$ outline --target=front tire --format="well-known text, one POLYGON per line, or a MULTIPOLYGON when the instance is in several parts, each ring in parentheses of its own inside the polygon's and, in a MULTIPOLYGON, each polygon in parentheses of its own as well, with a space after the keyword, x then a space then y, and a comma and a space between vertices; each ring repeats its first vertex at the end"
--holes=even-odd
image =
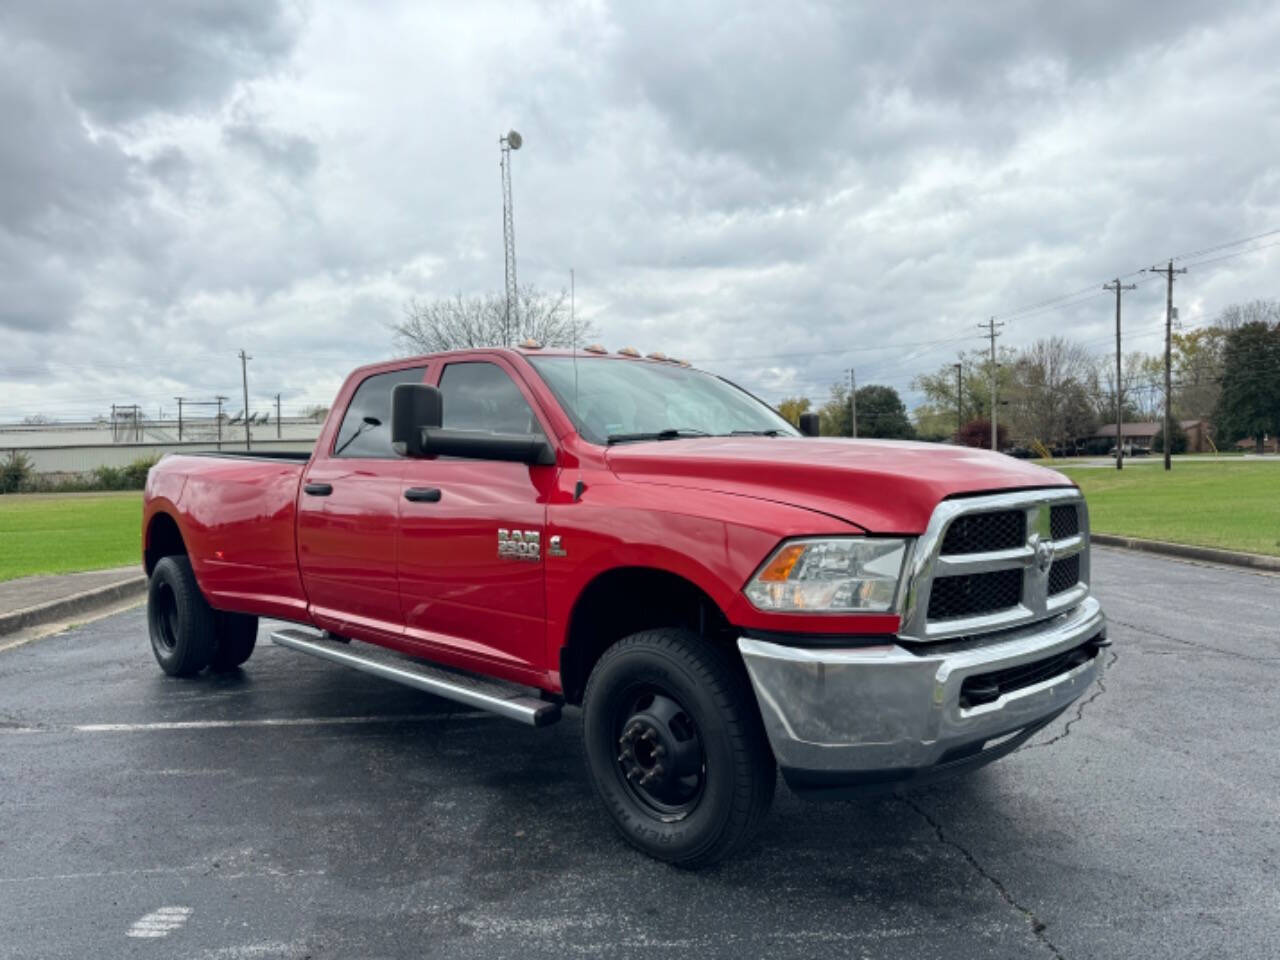
POLYGON ((689 869, 710 865, 740 849, 753 835, 771 806, 777 773, 745 670, 737 659, 696 634, 683 629, 665 628, 633 634, 605 651, 589 677, 583 701, 583 724, 588 769, 599 796, 628 843, 654 857, 689 869))
POLYGON ((156 563, 149 582, 147 612, 152 651, 162 670, 170 676, 189 677, 198 673, 212 661, 216 647, 216 630, 215 613, 203 596, 197 583, 188 558, 182 555, 164 557, 156 563))

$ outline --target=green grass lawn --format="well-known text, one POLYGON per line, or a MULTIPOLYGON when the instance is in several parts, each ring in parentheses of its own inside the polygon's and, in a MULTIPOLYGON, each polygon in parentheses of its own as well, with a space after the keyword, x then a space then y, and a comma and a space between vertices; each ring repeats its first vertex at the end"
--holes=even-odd
POLYGON ((1160 464, 1127 465, 1122 472, 1109 468, 1059 468, 1080 486, 1088 500, 1092 529, 1101 532, 1280 556, 1280 462, 1195 462, 1175 459, 1172 470, 1166 473, 1160 464))
POLYGON ((35 574, 74 572, 140 563, 141 492, 113 493, 48 495, 38 494, 0 496, 0 581, 35 574))

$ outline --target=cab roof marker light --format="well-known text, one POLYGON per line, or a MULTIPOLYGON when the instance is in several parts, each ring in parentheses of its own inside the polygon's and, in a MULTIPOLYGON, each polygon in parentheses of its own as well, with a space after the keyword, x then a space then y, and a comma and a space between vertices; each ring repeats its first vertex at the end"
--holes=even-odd
POLYGON ((542 349, 543 345, 542 343, 534 339, 529 338, 522 341, 519 345, 520 348, 534 350, 542 349))
POLYGON ((583 348, 585 352, 589 352, 595 354, 607 354, 608 350, 603 345, 596 343, 587 346, 583 348))
POLYGON ((635 358, 641 357, 640 351, 633 347, 628 346, 621 348, 616 352, 620 355, 635 358))
POLYGON ((646 358, 661 361, 667 361, 669 358, 662 352, 655 351, 648 354, 646 358))

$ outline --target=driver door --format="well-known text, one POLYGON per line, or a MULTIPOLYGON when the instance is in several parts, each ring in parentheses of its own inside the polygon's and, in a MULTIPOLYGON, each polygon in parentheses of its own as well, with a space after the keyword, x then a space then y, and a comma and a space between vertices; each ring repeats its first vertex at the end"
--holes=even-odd
MULTIPOLYGON (((408 639, 461 666, 495 667, 513 678, 541 673, 545 665, 545 583, 543 566, 546 507, 558 467, 498 461, 439 457, 407 461, 403 473, 397 548, 401 609, 408 639), (503 530, 509 545, 518 534, 525 548, 500 547, 503 530)), ((445 364, 439 378, 445 428, 547 435, 532 397, 506 364, 496 358, 462 359, 445 364)))

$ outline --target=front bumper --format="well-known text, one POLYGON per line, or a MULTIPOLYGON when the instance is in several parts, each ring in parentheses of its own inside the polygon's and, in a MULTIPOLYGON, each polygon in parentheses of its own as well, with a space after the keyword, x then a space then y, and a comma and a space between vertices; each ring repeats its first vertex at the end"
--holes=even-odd
POLYGON ((1105 618, 1096 599, 1088 597, 1074 609, 1049 620, 992 637, 962 642, 839 648, 793 647, 745 637, 737 641, 752 681, 771 746, 789 785, 801 793, 858 793, 929 780, 977 766, 1010 752, 1076 700, 1101 674, 1104 659, 1098 651, 1085 662, 1043 680, 998 694, 993 700, 966 707, 960 700, 965 680, 1047 660, 1095 641, 1100 648, 1105 642, 1105 618))

